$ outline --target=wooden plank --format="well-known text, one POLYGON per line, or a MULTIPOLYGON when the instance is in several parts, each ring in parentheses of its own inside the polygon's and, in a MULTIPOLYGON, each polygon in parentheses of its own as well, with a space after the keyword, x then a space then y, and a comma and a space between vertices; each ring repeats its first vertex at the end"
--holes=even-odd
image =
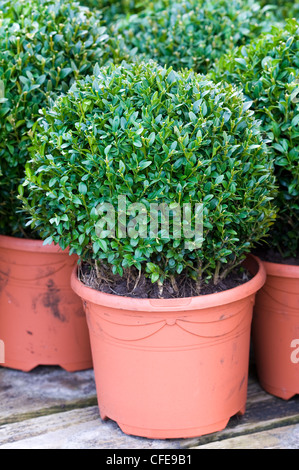
POLYGON ((0 449, 174 449, 179 448, 179 440, 166 441, 164 440, 153 440, 125 435, 120 429, 114 421, 102 421, 99 416, 98 407, 90 407, 79 410, 74 410, 43 417, 31 419, 22 422, 0 426, 0 449))
POLYGON ((71 373, 63 370, 58 367, 39 367, 28 373, 0 367, 0 425, 30 418, 31 417, 43 415, 84 406, 97 405, 96 393, 93 369, 71 373))
POLYGON ((299 448, 299 423, 293 425, 276 427, 268 430, 244 434, 226 438, 224 434, 218 433, 218 441, 196 446, 187 446, 187 440, 182 439, 164 440, 153 440, 125 435, 113 421, 104 422, 100 419, 97 406, 65 412, 43 417, 31 419, 18 423, 0 426, 0 449, 182 449, 186 448, 195 449, 248 449, 269 448, 294 449, 299 448))
POLYGON ((256 433, 242 435, 232 438, 221 440, 220 441, 194 447, 194 449, 299 449, 299 423, 294 425, 280 427, 256 433))

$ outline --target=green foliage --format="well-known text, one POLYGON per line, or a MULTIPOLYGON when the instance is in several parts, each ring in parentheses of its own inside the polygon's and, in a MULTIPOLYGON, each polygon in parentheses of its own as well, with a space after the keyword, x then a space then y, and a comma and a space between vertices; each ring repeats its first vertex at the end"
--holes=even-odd
POLYGON ((103 20, 109 25, 113 21, 120 15, 129 15, 141 11, 149 4, 150 0, 81 0, 81 4, 86 6, 92 9, 94 8, 100 10, 103 16, 103 20))
POLYGON ((241 86, 246 96, 252 101, 254 110, 258 119, 262 120, 262 126, 275 162, 275 171, 279 187, 279 191, 276 202, 279 209, 279 215, 271 233, 271 244, 285 256, 296 255, 298 251, 299 229, 299 22, 290 19, 284 28, 273 28, 272 32, 252 41, 247 47, 240 48, 221 60, 216 71, 216 77, 241 86))
MULTIPOLYGON (((95 68, 95 75, 75 84, 67 95, 59 98, 51 109, 46 110, 42 122, 43 131, 36 135, 25 185, 29 186, 29 197, 22 199, 32 218, 30 222, 39 229, 46 243, 59 243, 62 248, 68 247, 83 259, 96 259, 109 266, 115 275, 133 267, 150 277, 153 282, 163 283, 165 278, 183 272, 199 281, 213 277, 215 283, 242 260, 256 242, 266 234, 275 217, 272 205, 274 178, 272 172, 272 163, 265 149, 258 124, 240 92, 230 84, 218 85, 202 76, 186 71, 180 73, 151 61, 146 63, 95 68), (166 203, 170 209, 176 204, 203 204, 203 245, 194 249, 185 247, 185 237, 177 238, 172 231, 166 237, 161 224, 157 238, 150 237, 149 229, 144 236, 127 232, 122 239, 117 225, 114 237, 100 236, 96 228, 101 217, 97 209, 100 203, 109 203, 117 212, 119 195, 126 196, 128 203, 142 203, 146 209, 148 222, 150 204, 166 203)), ((126 216, 128 221, 134 222, 134 213, 127 211, 126 216)))
POLYGON ((275 13, 276 17, 281 18, 294 18, 299 19, 299 1, 297 0, 290 1, 282 0, 261 0, 261 5, 264 6, 268 6, 272 8, 274 13, 275 13))
POLYGON ((92 72, 95 63, 103 64, 108 60, 121 58, 117 42, 110 39, 98 13, 94 13, 74 2, 61 0, 0 0, 0 77, 1 83, 0 98, 0 169, 3 174, 0 187, 0 233, 21 236, 23 232, 22 216, 19 212, 19 202, 16 197, 18 187, 24 175, 24 166, 28 156, 28 147, 36 130, 40 109, 45 106, 60 93, 67 92, 74 80, 92 72))
POLYGON ((156 60, 162 65, 172 66, 176 70, 183 68, 192 68, 195 72, 206 73, 218 58, 233 47, 243 44, 269 26, 271 14, 263 12, 259 4, 253 0, 158 0, 151 3, 148 8, 138 14, 119 19, 112 27, 112 31, 122 34, 129 47, 135 49, 146 57, 156 60))

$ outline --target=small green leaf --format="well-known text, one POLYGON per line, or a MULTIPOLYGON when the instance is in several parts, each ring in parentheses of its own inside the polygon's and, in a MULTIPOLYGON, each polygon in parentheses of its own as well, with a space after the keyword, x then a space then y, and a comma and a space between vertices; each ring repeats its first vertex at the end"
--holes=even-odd
POLYGON ((82 182, 80 182, 79 185, 79 193, 83 195, 86 195, 88 189, 87 188, 86 184, 82 182))

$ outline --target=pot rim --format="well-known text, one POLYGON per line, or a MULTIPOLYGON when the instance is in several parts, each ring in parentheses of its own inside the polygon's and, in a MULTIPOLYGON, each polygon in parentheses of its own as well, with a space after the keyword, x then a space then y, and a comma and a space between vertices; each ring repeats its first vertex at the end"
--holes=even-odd
POLYGON ((4 235, 0 235, 0 249, 2 248, 11 250, 29 252, 38 253, 36 252, 49 253, 64 253, 69 250, 63 250, 60 246, 53 243, 50 245, 44 245, 44 240, 34 239, 28 239, 4 235))
POLYGON ((299 279, 299 266, 295 265, 286 264, 270 262, 268 261, 262 261, 263 265, 264 264, 267 275, 277 277, 292 278, 299 279))
POLYGON ((78 278, 78 265, 74 266, 71 277, 71 285, 75 293, 84 301, 110 308, 121 310, 139 311, 148 312, 159 311, 164 308, 173 311, 199 310, 232 303, 246 298, 256 293, 264 284, 266 280, 266 271, 264 266, 260 259, 253 255, 249 255, 245 261, 251 265, 252 270, 256 271, 252 279, 241 285, 222 292, 199 296, 191 297, 168 299, 153 299, 133 298, 100 292, 90 287, 84 285, 78 278))

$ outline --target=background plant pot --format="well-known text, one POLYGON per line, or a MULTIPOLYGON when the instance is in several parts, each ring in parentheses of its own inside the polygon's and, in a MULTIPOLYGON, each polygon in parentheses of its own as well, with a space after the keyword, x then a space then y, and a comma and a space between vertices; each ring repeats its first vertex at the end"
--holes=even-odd
POLYGON ((71 273, 78 258, 54 245, 43 246, 43 242, 38 240, 27 240, 4 236, 0 236, 0 338, 5 344, 5 362, 2 366, 28 371, 39 365, 59 365, 69 371, 91 368, 92 362, 88 330, 81 299, 71 290, 70 281, 71 273))
POLYGON ((255 277, 243 285, 225 292, 199 297, 163 300, 155 299, 135 299, 102 293, 85 286, 78 280, 76 267, 72 275, 72 288, 83 300, 88 320, 99 406, 101 417, 115 420, 125 433, 152 438, 168 438, 191 437, 218 431, 225 427, 231 416, 239 412, 244 413, 246 404, 250 333, 255 293, 265 282, 265 270, 258 259, 251 257, 246 261, 255 277))
POLYGON ((260 383, 267 392, 284 399, 289 399, 299 392, 299 350, 296 357, 295 347, 297 343, 297 351, 299 344, 299 267, 268 262, 263 262, 267 273, 266 283, 257 295, 254 311, 252 332, 255 360, 260 383))

